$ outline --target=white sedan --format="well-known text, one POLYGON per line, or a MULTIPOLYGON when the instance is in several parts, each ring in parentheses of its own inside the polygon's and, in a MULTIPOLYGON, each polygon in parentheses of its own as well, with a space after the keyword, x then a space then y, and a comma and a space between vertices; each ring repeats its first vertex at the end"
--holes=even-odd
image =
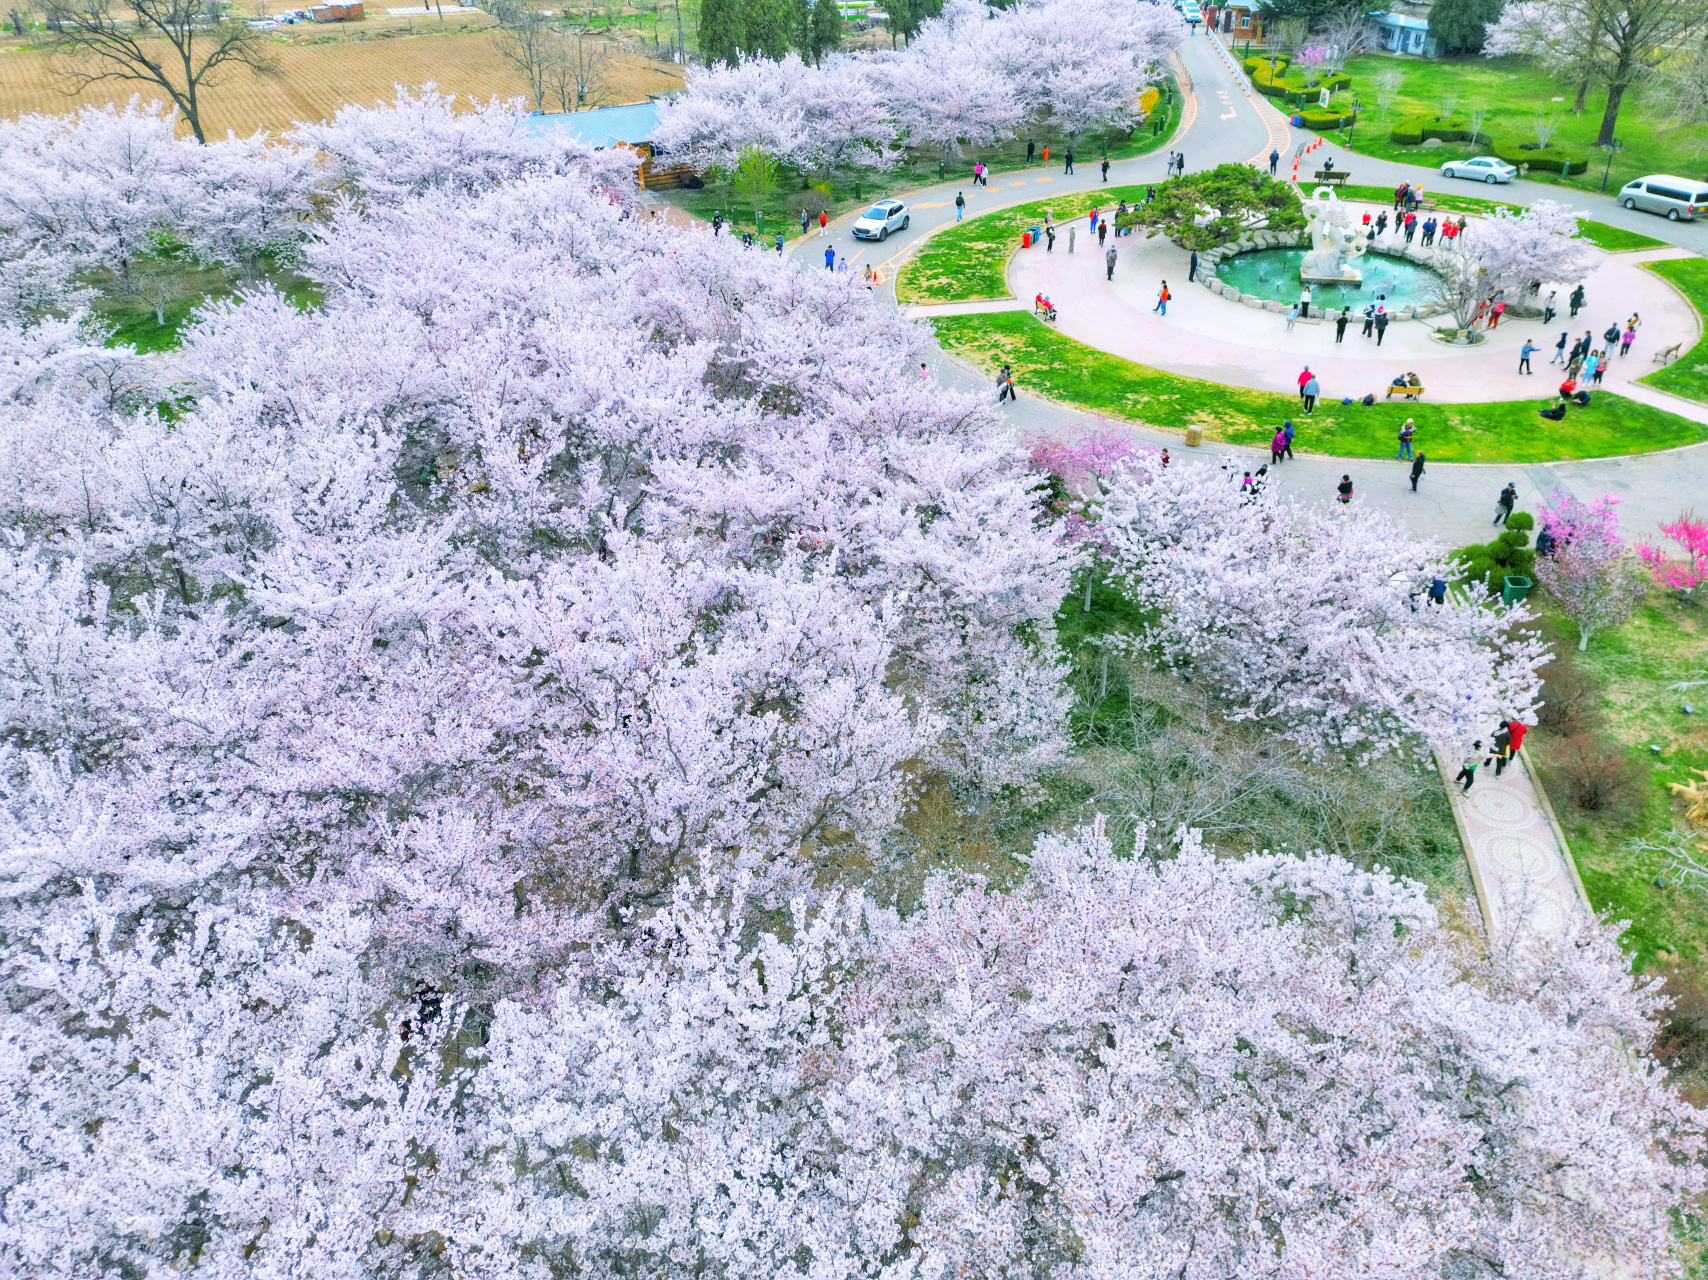
POLYGON ((1512 182, 1517 174, 1516 168, 1494 157, 1484 156, 1442 164, 1440 171, 1443 177, 1479 180, 1489 184, 1512 182))

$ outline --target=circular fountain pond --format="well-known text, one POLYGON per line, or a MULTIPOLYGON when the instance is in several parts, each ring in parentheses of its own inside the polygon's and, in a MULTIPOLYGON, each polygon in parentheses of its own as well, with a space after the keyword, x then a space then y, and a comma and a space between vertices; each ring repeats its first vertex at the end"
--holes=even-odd
MULTIPOLYGON (((1356 260, 1364 279, 1360 285, 1315 283, 1311 284, 1313 308, 1323 310, 1350 307, 1355 313, 1382 294, 1389 311, 1429 304, 1435 273, 1420 265, 1400 258, 1368 253, 1356 260)), ((1217 278, 1244 294, 1286 304, 1298 301, 1303 286, 1299 266, 1307 251, 1302 248, 1260 250, 1239 254, 1216 264, 1217 278)))

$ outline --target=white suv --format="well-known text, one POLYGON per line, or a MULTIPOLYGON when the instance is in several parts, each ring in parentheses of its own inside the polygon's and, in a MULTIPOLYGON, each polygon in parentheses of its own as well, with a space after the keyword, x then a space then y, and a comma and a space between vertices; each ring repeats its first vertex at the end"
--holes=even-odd
POLYGON ((910 223, 910 216, 906 205, 896 200, 879 200, 855 221, 852 234, 857 238, 885 240, 891 231, 906 229, 910 223))

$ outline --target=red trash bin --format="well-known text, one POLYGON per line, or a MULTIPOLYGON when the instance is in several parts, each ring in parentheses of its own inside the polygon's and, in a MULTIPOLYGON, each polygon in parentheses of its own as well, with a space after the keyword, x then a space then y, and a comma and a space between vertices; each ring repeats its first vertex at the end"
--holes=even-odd
POLYGON ((1022 248, 1031 248, 1031 235, 1029 231, 1022 233, 1022 248))

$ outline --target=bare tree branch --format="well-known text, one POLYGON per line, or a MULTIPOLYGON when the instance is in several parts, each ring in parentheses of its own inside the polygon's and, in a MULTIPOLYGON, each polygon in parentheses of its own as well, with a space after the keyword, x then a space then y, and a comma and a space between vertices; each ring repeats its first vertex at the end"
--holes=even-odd
POLYGON ((125 0, 129 17, 118 16, 109 0, 48 0, 45 12, 58 51, 55 72, 72 83, 71 94, 103 80, 131 81, 162 90, 179 110, 199 141, 206 141, 201 115, 201 90, 217 83, 216 71, 229 64, 243 64, 260 73, 274 67, 256 30, 222 12, 217 0, 125 0))

